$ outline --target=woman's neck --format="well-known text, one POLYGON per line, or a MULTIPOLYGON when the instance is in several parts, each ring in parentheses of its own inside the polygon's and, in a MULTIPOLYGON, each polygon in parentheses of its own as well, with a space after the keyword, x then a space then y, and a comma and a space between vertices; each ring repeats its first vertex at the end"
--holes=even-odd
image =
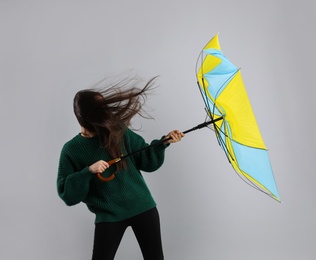
POLYGON ((80 132, 81 136, 82 136, 86 138, 91 138, 95 136, 96 134, 89 131, 83 127, 81 127, 81 134, 80 132))

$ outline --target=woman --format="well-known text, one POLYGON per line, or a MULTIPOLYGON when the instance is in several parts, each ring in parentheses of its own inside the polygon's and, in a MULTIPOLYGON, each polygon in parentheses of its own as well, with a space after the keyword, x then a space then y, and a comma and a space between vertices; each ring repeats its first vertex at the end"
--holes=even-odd
MULTIPOLYGON (((81 132, 63 146, 60 157, 57 181, 58 196, 69 206, 84 202, 90 211, 95 214, 95 230, 92 260, 105 260, 114 259, 116 252, 126 228, 131 226, 139 243, 144 259, 149 260, 163 260, 163 253, 161 239, 159 217, 155 202, 142 176, 140 171, 152 172, 156 170, 163 164, 165 149, 171 143, 180 141, 184 134, 177 130, 172 131, 163 138, 164 142, 146 150, 125 158, 113 166, 109 167, 108 161, 121 156, 148 146, 142 137, 128 128, 132 117, 137 114, 141 114, 141 109, 147 93, 153 83, 153 78, 143 88, 131 87, 127 89, 115 86, 102 91, 97 91, 92 89, 79 91, 74 98, 74 112, 81 127, 81 132), (108 182, 101 182, 97 177, 98 173, 105 177, 115 174, 115 178, 108 182)), ((160 140, 154 140, 152 144, 156 143, 160 140)))

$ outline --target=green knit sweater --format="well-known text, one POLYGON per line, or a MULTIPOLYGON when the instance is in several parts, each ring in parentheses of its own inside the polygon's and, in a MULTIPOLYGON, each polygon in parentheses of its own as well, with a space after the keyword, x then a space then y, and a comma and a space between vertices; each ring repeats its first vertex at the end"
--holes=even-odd
MULTIPOLYGON (((112 159, 106 150, 100 147, 99 139, 97 136, 92 138, 84 138, 79 134, 64 145, 61 152, 59 163, 57 182, 57 188, 60 198, 69 206, 83 202, 87 205, 88 209, 96 215, 95 223, 106 222, 114 222, 123 220, 144 212, 156 206, 156 204, 150 192, 140 171, 152 172, 156 170, 163 164, 166 145, 158 145, 129 157, 125 158, 128 168, 117 173, 115 178, 109 182, 101 182, 96 175, 91 173, 87 167, 100 160, 108 161, 112 159)), ((148 145, 142 137, 129 129, 127 129, 124 136, 126 153, 132 152, 148 145)), ((110 175, 117 170, 114 164, 102 174, 105 177, 110 175)), ((154 140, 152 143, 158 142, 158 140, 154 140)))

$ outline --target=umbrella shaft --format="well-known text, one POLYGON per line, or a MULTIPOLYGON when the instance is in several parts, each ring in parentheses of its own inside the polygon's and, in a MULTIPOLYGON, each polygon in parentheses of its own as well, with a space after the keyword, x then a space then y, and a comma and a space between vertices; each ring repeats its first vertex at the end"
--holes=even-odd
MULTIPOLYGON (((166 139, 163 139, 155 143, 145 147, 141 149, 122 156, 120 159, 123 159, 130 156, 135 154, 146 150, 149 149, 154 146, 160 145, 166 142, 167 141, 173 139, 170 137, 166 139)), ((218 121, 223 120, 223 117, 218 117, 220 118, 213 119, 209 121, 202 123, 194 127, 183 132, 184 134, 200 129, 205 127, 209 125, 218 121)))
POLYGON ((209 125, 223 119, 223 117, 219 117, 219 118, 208 121, 198 125, 190 129, 183 132, 185 134, 195 130, 200 129, 209 125))
MULTIPOLYGON (((166 139, 163 139, 153 144, 147 146, 139 150, 137 150, 122 156, 111 161, 111 164, 114 164, 122 160, 123 159, 133 155, 151 148, 151 147, 163 144, 164 143, 167 141, 173 139, 170 137, 166 139)), ((185 134, 205 127, 209 125, 218 121, 223 120, 223 117, 218 117, 220 118, 213 119, 209 121, 202 123, 194 127, 183 132, 185 134)))

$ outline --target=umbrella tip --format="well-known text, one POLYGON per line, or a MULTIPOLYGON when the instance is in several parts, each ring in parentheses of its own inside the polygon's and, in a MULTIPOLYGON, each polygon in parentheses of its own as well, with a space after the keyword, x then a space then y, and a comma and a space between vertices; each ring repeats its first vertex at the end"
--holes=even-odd
POLYGON ((283 201, 280 200, 280 198, 274 198, 275 200, 281 204, 284 204, 283 201))

